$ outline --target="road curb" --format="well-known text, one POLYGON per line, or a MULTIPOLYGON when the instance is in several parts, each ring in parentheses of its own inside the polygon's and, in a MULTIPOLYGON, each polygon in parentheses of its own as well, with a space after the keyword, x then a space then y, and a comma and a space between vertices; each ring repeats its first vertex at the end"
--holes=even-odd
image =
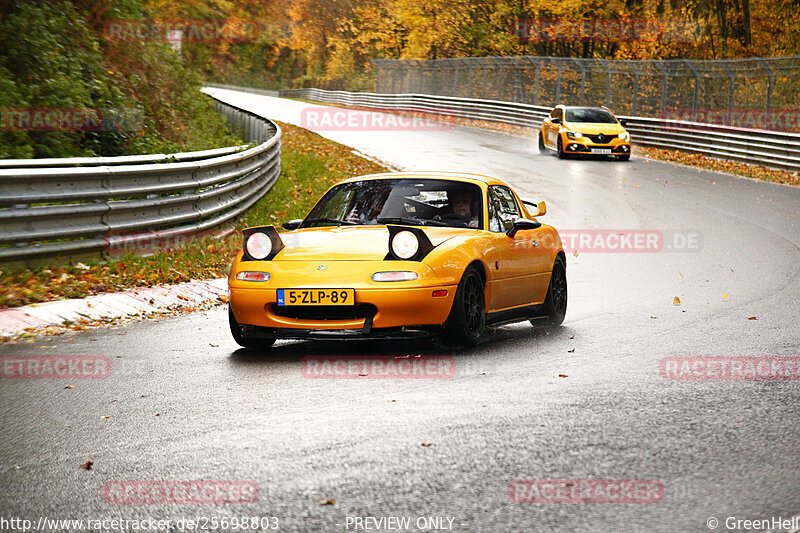
POLYGON ((165 285, 132 289, 116 293, 102 294, 80 299, 59 300, 0 310, 0 337, 13 337, 51 326, 130 317, 193 308, 202 305, 228 301, 227 277, 212 280, 194 281, 173 285, 165 285))

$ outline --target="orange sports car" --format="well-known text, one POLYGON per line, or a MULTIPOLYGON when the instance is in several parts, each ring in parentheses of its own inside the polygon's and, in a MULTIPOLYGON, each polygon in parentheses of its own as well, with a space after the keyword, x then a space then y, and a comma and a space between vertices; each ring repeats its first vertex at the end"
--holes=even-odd
POLYGON ((281 231, 270 225, 244 229, 243 249, 235 257, 229 276, 230 301, 229 318, 234 341, 247 348, 267 349, 278 339, 329 339, 410 337, 437 334, 448 345, 471 345, 477 343, 488 326, 538 319, 557 325, 563 321, 567 306, 566 259, 557 230, 534 219, 546 213, 545 202, 535 204, 521 200, 509 186, 499 179, 464 173, 406 172, 355 177, 338 183, 325 193, 305 219, 284 223, 281 231), (537 208, 530 213, 525 206, 537 208))

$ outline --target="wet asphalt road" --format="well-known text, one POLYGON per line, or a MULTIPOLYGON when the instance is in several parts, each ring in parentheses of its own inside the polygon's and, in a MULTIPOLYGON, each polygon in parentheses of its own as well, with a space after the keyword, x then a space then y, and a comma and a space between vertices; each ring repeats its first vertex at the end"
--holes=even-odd
MULTIPOLYGON (((658 253, 581 253, 568 255, 569 310, 563 327, 550 329, 521 324, 496 329, 477 349, 441 350, 429 342, 279 343, 269 356, 238 349, 228 334, 225 309, 1 346, 1 355, 103 355, 112 360, 111 376, 96 380, 0 380, 0 517, 92 519, 275 516, 282 531, 354 531, 352 517, 410 517, 409 531, 436 530, 417 527, 419 517, 449 517, 442 523, 453 531, 709 531, 706 520, 715 516, 724 532, 726 519, 790 518, 800 513, 800 385, 798 381, 665 380, 658 372, 663 357, 800 356, 800 190, 635 158, 629 162, 565 161, 537 153, 533 141, 492 132, 456 127, 441 131, 322 132, 327 136, 402 169, 468 171, 495 175, 509 181, 525 198, 548 201, 546 221, 561 230, 658 230, 668 237, 658 253), (435 380, 324 380, 303 378, 299 363, 305 355, 367 355, 441 354, 455 358, 455 377, 435 380), (251 504, 114 504, 104 500, 103 485, 113 480, 251 480, 259 486, 258 501, 251 504), (655 479, 663 485, 663 497, 655 503, 515 503, 509 497, 509 483, 517 479, 655 479), (679 246, 688 234, 697 240, 692 248, 679 246), (88 460, 94 463, 91 471, 78 468, 88 460)), ((299 124, 303 103, 215 89, 216 95, 273 118, 299 124)))

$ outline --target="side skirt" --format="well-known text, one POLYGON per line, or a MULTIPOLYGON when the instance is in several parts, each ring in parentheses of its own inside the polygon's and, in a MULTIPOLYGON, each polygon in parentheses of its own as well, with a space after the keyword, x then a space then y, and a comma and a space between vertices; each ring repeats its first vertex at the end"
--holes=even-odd
POLYGON ((544 304, 535 304, 511 309, 492 312, 487 314, 486 321, 487 326, 497 326, 505 324, 523 321, 544 316, 544 304))

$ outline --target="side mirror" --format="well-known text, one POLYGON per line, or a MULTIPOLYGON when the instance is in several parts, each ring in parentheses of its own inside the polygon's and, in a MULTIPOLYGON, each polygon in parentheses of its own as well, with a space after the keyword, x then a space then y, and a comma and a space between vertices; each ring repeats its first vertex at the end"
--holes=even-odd
POLYGON ((624 126, 622 127, 627 127, 626 121, 620 119, 619 121, 620 125, 624 126))
POLYGON ((508 237, 513 238, 516 234, 519 231, 536 229, 541 227, 541 223, 532 220, 519 218, 515 221, 511 229, 506 233, 508 237))
POLYGON ((561 125, 562 123, 562 119, 558 118, 552 118, 551 121, 552 125, 553 124, 561 125))
POLYGON ((303 219, 295 219, 284 223, 281 225, 284 229, 289 230, 295 230, 299 228, 303 221, 303 219))
POLYGON ((543 216, 546 214, 547 210, 545 201, 541 201, 536 204, 537 210, 537 212, 532 216, 537 217, 543 216))

